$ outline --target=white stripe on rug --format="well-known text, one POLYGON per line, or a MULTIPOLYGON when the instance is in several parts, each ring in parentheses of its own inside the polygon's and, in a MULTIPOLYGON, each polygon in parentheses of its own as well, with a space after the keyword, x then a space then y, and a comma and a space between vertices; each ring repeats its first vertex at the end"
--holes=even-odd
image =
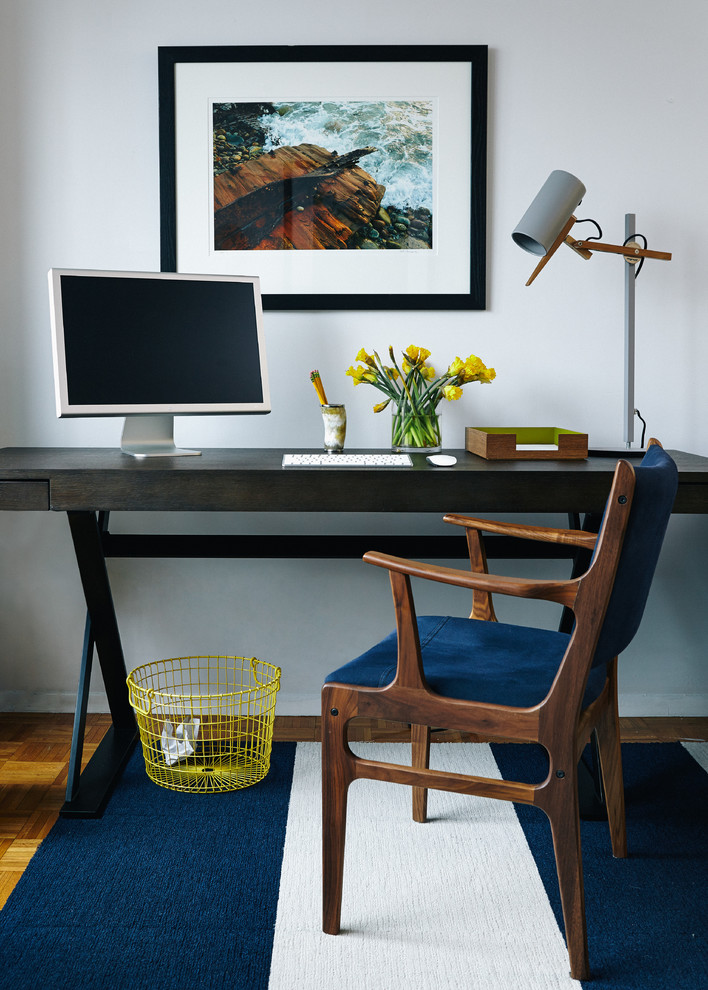
MULTIPOLYGON (((403 985, 410 990, 577 990, 579 984, 571 979, 564 943, 512 804, 430 790, 428 824, 412 822, 410 788, 373 781, 356 781, 350 788, 341 935, 331 937, 321 932, 320 746, 315 743, 298 744, 287 828, 269 986, 271 990, 386 990, 403 985)), ((487 744, 441 744, 431 746, 431 765, 494 778, 501 776, 487 744)), ((401 763, 410 762, 410 746, 403 744, 356 743, 353 749, 372 758, 401 763)))
POLYGON ((708 742, 694 740, 696 741, 685 741, 682 745, 704 769, 708 774, 708 742))

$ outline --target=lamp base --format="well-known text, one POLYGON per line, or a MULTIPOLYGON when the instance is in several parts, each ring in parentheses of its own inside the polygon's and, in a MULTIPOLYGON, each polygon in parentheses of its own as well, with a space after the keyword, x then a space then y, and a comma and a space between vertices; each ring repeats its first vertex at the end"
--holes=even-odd
POLYGON ((624 446, 619 445, 615 446, 588 447, 588 457, 598 456, 624 458, 643 457, 646 452, 646 448, 640 448, 634 447, 628 448, 624 446))

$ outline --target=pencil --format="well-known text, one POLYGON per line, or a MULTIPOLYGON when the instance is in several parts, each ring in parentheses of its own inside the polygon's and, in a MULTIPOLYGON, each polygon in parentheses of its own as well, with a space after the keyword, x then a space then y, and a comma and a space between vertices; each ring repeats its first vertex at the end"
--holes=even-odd
POLYGON ((322 405, 326 405, 328 404, 326 396, 318 370, 313 370, 310 375, 310 378, 317 393, 322 405))

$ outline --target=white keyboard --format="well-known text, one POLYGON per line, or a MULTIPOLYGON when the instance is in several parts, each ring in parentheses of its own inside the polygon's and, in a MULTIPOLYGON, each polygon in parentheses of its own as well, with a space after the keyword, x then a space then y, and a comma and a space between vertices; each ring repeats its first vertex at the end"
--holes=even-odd
POLYGON ((364 467, 408 467, 412 466, 411 456, 405 453, 357 454, 333 453, 324 453, 320 454, 283 454, 282 467, 328 467, 332 468, 347 467, 359 468, 364 467))

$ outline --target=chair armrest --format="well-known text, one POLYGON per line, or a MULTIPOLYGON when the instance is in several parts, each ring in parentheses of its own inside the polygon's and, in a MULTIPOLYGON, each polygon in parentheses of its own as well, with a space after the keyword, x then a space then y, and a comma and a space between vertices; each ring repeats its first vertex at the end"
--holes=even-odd
POLYGON ((578 579, 557 580, 519 578, 465 571, 428 563, 423 563, 393 556, 375 551, 369 551, 363 557, 364 561, 391 571, 472 590, 523 598, 547 600, 570 607, 574 604, 577 592, 578 579))
POLYGON ((598 534, 583 531, 549 527, 532 526, 510 522, 501 522, 464 516, 456 514, 448 514, 443 517, 445 522, 486 533, 512 536, 524 539, 570 545, 591 550, 594 549, 598 534))

